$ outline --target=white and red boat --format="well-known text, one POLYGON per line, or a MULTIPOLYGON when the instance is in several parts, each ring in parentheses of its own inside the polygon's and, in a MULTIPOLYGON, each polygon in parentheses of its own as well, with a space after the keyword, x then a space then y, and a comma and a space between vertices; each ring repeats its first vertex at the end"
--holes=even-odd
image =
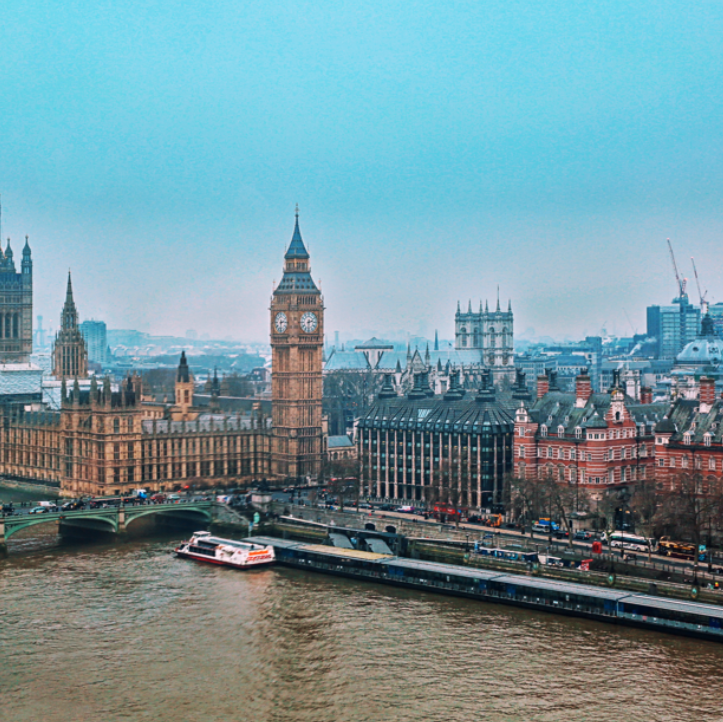
POLYGON ((179 545, 175 550, 178 556, 204 562, 243 569, 275 563, 274 547, 270 545, 266 546, 247 542, 225 539, 212 536, 208 531, 200 531, 194 533, 190 540, 179 545))

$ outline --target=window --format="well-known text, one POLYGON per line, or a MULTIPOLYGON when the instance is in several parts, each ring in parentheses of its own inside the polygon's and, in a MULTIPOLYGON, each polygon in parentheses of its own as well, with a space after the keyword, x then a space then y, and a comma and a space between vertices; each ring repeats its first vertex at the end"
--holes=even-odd
POLYGON ((582 437, 582 431, 581 427, 576 427, 575 430, 575 438, 577 439, 581 439, 582 437))
POLYGON ((715 458, 711 457, 708 462, 708 466, 709 470, 713 470, 713 472, 716 468, 716 465, 715 458))
POLYGON ((542 437, 546 437, 547 435, 547 430, 548 432, 547 426, 543 424, 540 428, 540 434, 542 437))
POLYGON ((683 437, 683 443, 686 445, 690 445, 691 441, 691 435, 690 433, 686 433, 683 437))
POLYGON ((704 445, 709 447, 711 444, 711 435, 708 433, 706 433, 703 438, 704 440, 704 445))
POLYGON ((114 418, 113 425, 113 432, 117 434, 120 430, 120 422, 119 418, 114 418))
POLYGON ((681 461, 681 466, 684 468, 688 468, 688 458, 685 456, 684 456, 681 461))
POLYGON ((133 430, 133 419, 134 418, 130 417, 127 420, 127 430, 128 432, 132 432, 133 430))
POLYGON ((525 456, 525 448, 524 446, 520 446, 519 449, 519 456, 520 458, 524 458, 525 456))
POLYGON ((553 451, 552 447, 548 446, 547 449, 547 458, 552 458, 553 456, 553 451))
POLYGON ((559 425, 557 431, 558 436, 560 437, 564 436, 564 431, 565 433, 564 427, 563 425, 559 425))
POLYGON ((671 457, 670 462, 670 468, 675 468, 676 464, 675 458, 673 457, 671 457))

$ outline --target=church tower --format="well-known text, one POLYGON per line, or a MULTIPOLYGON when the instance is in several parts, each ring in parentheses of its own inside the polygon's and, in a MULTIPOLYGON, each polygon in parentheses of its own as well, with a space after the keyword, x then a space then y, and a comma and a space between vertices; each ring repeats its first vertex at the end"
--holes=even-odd
POLYGON ((17 273, 12 249, 8 238, 5 253, 0 247, 0 308, 0 363, 28 363, 32 352, 32 278, 33 264, 27 235, 22 253, 21 272, 17 273))
POLYGON ((52 374, 58 379, 86 378, 88 369, 88 357, 85 342, 78 326, 78 315, 73 296, 71 276, 69 271, 65 302, 61 316, 61 328, 56 337, 53 352, 54 365, 52 374))
POLYGON ((271 298, 270 315, 270 333, 272 352, 272 473, 278 477, 302 477, 319 473, 324 451, 322 410, 323 317, 324 313, 323 298, 310 273, 309 256, 300 233, 297 207, 295 227, 290 245, 286 253, 283 277, 271 298))

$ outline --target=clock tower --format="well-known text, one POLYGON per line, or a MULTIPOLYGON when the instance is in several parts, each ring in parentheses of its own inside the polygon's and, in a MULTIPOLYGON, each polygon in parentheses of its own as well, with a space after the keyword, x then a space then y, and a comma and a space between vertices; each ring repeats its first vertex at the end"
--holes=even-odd
POLYGON ((300 233, 297 207, 293 237, 286 253, 283 278, 271 297, 270 316, 270 336, 272 352, 272 473, 278 477, 299 477, 319 474, 324 451, 324 436, 322 413, 323 313, 323 298, 310 273, 309 256, 300 233))

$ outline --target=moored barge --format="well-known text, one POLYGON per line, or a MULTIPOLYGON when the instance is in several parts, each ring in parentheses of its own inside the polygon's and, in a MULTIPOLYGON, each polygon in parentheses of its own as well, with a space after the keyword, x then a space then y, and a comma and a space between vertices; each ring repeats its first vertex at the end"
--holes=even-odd
POLYGON ((274 546, 278 563, 292 567, 404 587, 424 590, 580 617, 723 642, 723 606, 674 599, 597 586, 405 558, 374 553, 265 537, 254 537, 244 541, 256 544, 274 546))

